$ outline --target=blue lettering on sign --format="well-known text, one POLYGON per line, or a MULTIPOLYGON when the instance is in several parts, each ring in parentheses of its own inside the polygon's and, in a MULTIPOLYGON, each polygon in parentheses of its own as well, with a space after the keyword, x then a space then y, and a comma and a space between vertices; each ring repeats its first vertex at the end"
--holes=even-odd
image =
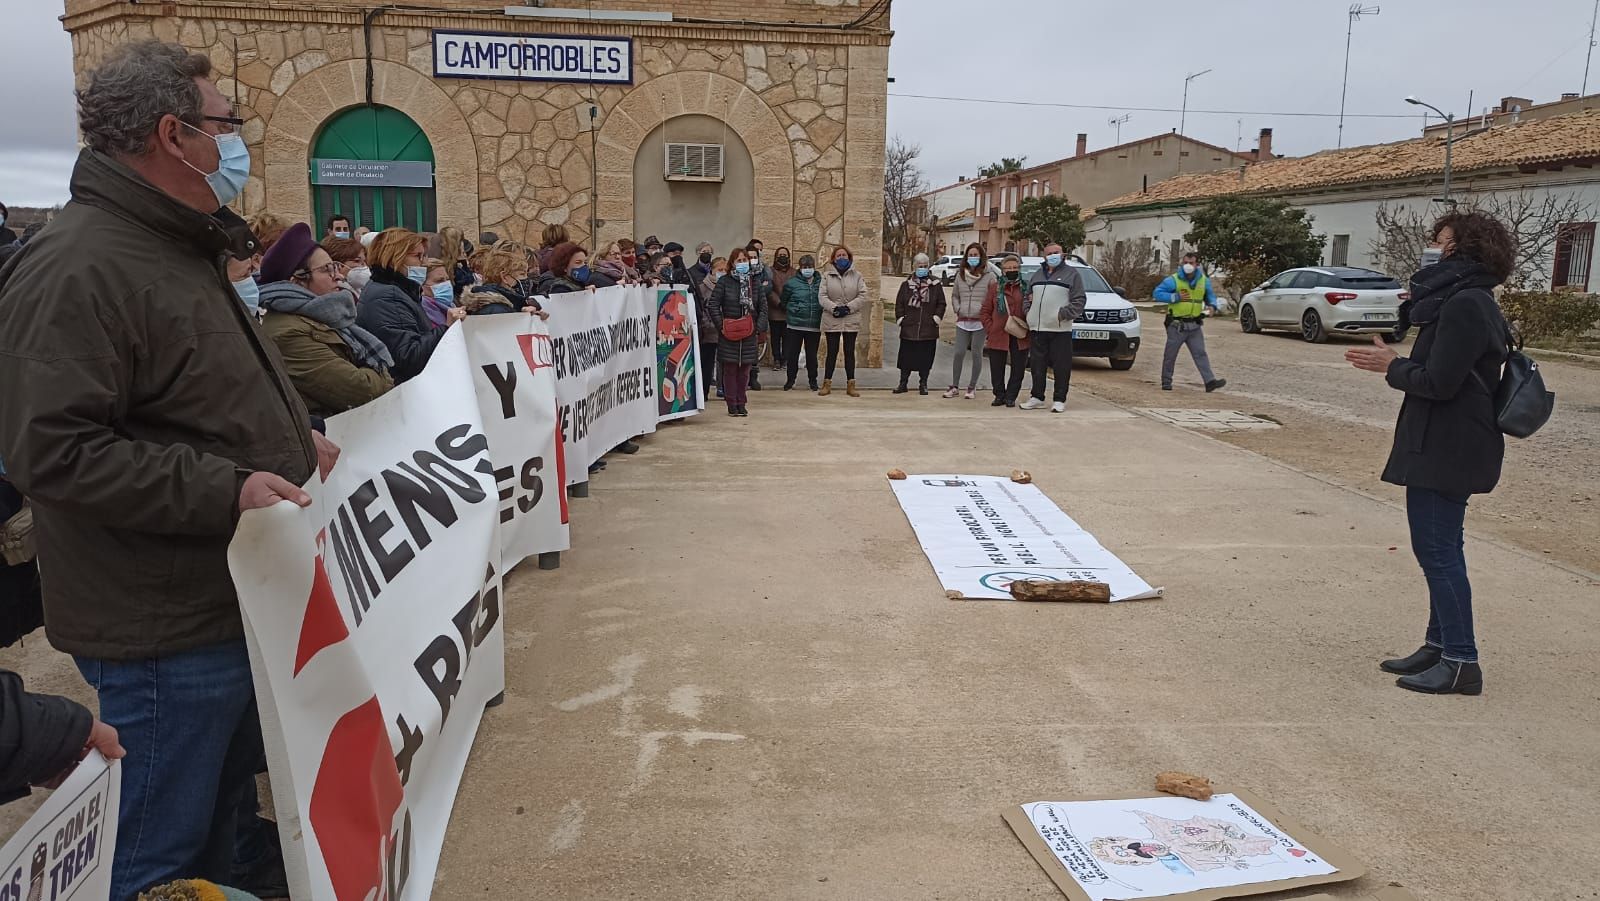
POLYGON ((435 76, 441 77, 516 78, 532 80, 625 83, 632 83, 632 43, 630 39, 482 34, 435 32, 435 76))

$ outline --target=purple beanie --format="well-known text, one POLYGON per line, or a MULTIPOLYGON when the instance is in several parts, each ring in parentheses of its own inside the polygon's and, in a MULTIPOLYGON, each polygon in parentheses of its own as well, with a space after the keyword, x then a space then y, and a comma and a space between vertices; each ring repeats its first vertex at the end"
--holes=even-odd
POLYGON ((266 253, 262 260, 259 279, 261 284, 269 284, 288 280, 309 258, 319 246, 306 223, 297 223, 288 229, 266 253))

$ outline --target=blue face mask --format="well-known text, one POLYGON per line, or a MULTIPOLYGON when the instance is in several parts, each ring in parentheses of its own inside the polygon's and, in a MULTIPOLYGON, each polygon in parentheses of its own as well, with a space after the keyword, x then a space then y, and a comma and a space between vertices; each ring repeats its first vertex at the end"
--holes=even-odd
POLYGON ((410 280, 411 280, 420 286, 425 283, 427 276, 427 268, 423 266, 412 266, 407 268, 407 274, 410 280))
POLYGON ((578 267, 572 271, 573 279, 580 284, 584 284, 588 282, 591 274, 590 266, 585 265, 578 267))
POLYGON ((455 299, 453 283, 446 281, 434 285, 431 290, 435 300, 448 306, 453 306, 455 299))
POLYGON ((334 232, 334 237, 342 239, 348 239, 351 233, 347 230, 338 230, 334 232))
POLYGON ((800 270, 800 273, 804 278, 809 279, 815 274, 815 269, 807 267, 800 270))
POLYGON ((1062 264, 1063 258, 1062 254, 1057 253, 1055 254, 1051 254, 1046 257, 1046 263, 1050 268, 1054 269, 1058 267, 1062 264))
POLYGON ((735 271, 739 274, 743 275, 748 274, 751 270, 751 264, 745 260, 735 264, 735 271))
POLYGON ((240 134, 211 135, 185 122, 184 125, 215 141, 219 156, 218 171, 211 173, 204 173, 185 160, 185 164, 204 177, 221 206, 225 206, 239 197, 248 178, 250 170, 250 158, 248 148, 240 134))
POLYGON ((247 277, 242 280, 233 282, 233 287, 246 307, 253 312, 259 308, 259 286, 253 277, 247 277))
POLYGON ((970 256, 966 259, 968 266, 975 269, 982 263, 981 258, 972 256, 970 256))
POLYGON ((851 261, 847 258, 839 258, 834 261, 834 264, 838 272, 843 273, 848 271, 851 267, 851 261))
POLYGON ((930 273, 930 269, 926 267, 920 267, 915 270, 916 277, 921 278, 927 278, 930 273))

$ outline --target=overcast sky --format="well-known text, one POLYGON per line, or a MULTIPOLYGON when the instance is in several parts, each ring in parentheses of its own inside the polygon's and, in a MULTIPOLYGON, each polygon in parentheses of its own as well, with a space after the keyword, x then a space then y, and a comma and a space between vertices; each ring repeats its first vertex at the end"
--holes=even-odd
MULTIPOLYGON (((1276 152, 1297 155, 1333 147, 1338 139, 1337 118, 1288 116, 1289 111, 1338 114, 1348 0, 1155 0, 1085 3, 1062 0, 897 0, 893 15, 889 132, 921 145, 929 186, 939 187, 1000 157, 1026 155, 1032 164, 1071 155, 1077 132, 1089 132, 1091 150, 1115 143, 1110 117, 1132 112, 1120 135, 1125 141, 1173 130, 1180 114, 1131 109, 1180 107, 1185 74, 1210 67, 1214 71, 1192 82, 1186 131, 1201 140, 1249 150, 1260 127, 1274 127, 1276 152), (1112 107, 1090 110, 915 99, 894 94, 1080 104, 1112 107)), ((1470 90, 1478 110, 1510 94, 1544 102, 1581 87, 1594 0, 1529 0, 1519 6, 1495 0, 1370 0, 1383 11, 1357 23, 1350 68, 1349 113, 1405 115, 1399 119, 1348 117, 1345 145, 1403 139, 1417 134, 1422 121, 1402 99, 1409 93, 1456 113, 1465 113, 1470 90)), ((60 26, 61 0, 4 0, 0 52, 8 77, 0 98, 0 200, 18 206, 64 202, 75 146, 70 43, 60 26)), ((1589 90, 1600 91, 1599 60, 1589 90)))

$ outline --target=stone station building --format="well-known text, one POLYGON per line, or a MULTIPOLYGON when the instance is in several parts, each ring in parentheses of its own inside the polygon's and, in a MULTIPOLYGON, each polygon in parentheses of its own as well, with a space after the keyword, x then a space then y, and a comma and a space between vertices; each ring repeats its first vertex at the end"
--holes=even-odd
MULTIPOLYGON (((564 224, 577 242, 652 235, 690 245, 710 239, 720 255, 753 236, 801 255, 847 243, 875 295, 880 265, 890 0, 599 0, 593 5, 563 0, 500 9, 479 0, 422 0, 397 7, 302 0, 65 0, 64 26, 71 34, 80 78, 114 45, 148 36, 179 42, 212 58, 223 94, 235 98, 252 158, 252 176, 238 205, 245 216, 264 210, 319 224, 337 211, 370 228, 400 225, 428 232, 452 224, 474 238, 483 230, 534 244, 546 223, 564 224)), ((870 365, 880 362, 882 321, 873 322, 860 347, 870 365)))

